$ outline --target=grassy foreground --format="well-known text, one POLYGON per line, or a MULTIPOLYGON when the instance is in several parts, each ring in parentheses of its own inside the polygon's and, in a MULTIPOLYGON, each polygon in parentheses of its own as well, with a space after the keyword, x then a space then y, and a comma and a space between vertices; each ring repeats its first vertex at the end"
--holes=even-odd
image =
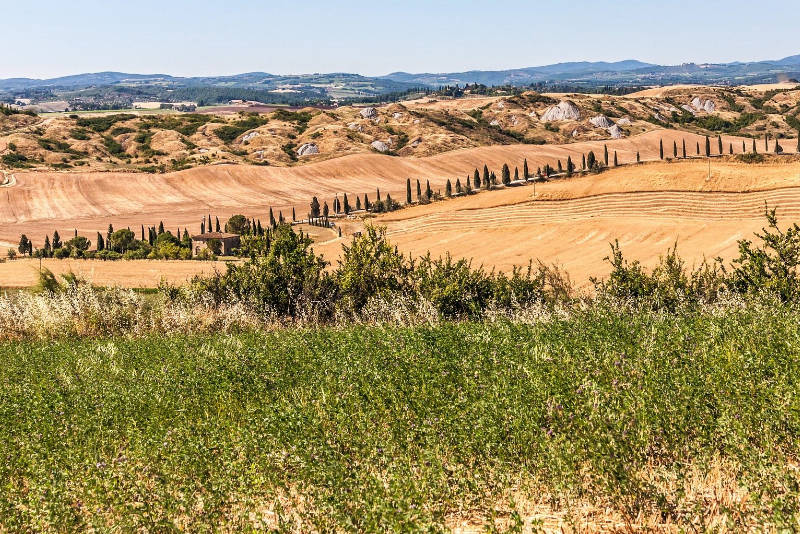
POLYGON ((738 530, 764 525, 797 527, 800 441, 800 313, 789 308, 751 306, 669 315, 609 310, 600 306, 528 325, 508 321, 408 327, 351 326, 214 336, 163 336, 1 344, 0 349, 0 530, 67 531, 114 527, 126 530, 435 531, 468 524, 520 531, 548 525, 548 521, 619 528, 673 525, 738 530), (602 512, 587 518, 586 507, 602 512))

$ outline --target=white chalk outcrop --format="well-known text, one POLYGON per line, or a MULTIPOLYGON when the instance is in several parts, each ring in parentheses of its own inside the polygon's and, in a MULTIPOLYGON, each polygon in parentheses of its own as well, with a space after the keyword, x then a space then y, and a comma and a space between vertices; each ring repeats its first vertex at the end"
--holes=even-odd
POLYGON ((598 128, 603 128, 607 129, 614 125, 614 123, 604 115, 597 115, 597 116, 590 118, 589 121, 592 125, 598 128))
POLYGON ((371 143, 371 147, 376 150, 382 153, 386 153, 389 149, 389 145, 388 144, 384 142, 379 140, 376 140, 371 143))
POLYGON ((377 110, 373 107, 366 107, 361 110, 360 113, 361 116, 366 119, 371 119, 377 117, 377 110))
POLYGON ((314 143, 306 143, 302 145, 297 149, 297 156, 307 156, 317 154, 319 154, 319 150, 318 146, 314 143))
POLYGON ((545 122, 556 121, 560 121, 579 120, 581 116, 580 109, 571 100, 563 100, 558 104, 547 109, 542 116, 541 120, 545 122))

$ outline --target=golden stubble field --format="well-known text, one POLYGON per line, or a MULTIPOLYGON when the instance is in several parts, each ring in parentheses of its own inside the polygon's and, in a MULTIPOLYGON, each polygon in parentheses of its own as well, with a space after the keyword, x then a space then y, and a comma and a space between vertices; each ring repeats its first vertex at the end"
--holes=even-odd
MULTIPOLYGON (((637 150, 646 163, 616 168, 599 175, 554 180, 535 186, 521 186, 407 209, 373 218, 376 223, 387 226, 389 237, 403 252, 472 258, 474 263, 505 271, 534 259, 564 267, 580 287, 588 286, 589 277, 605 275, 609 241, 619 239, 625 253, 649 265, 677 241, 679 252, 692 263, 719 256, 730 258, 736 251, 736 240, 750 236, 762 225, 764 202, 777 206, 785 224, 800 217, 800 164, 791 156, 767 164, 749 165, 713 157, 709 180, 707 160, 658 162, 658 142, 663 139, 666 155, 671 155, 673 141, 686 140, 689 154, 702 137, 670 129, 606 143, 622 164, 634 161, 637 150)), ((213 166, 162 175, 119 173, 17 173, 15 186, 0 189, 0 244, 13 245, 24 231, 37 245, 55 229, 68 238, 75 228, 92 240, 109 226, 138 228, 164 221, 167 229, 188 227, 191 233, 198 232, 200 219, 209 212, 223 221, 236 212, 266 220, 270 205, 288 217, 292 207, 303 217, 312 195, 331 202, 335 194, 374 194, 376 188, 404 202, 406 178, 430 180, 433 188, 443 190, 447 178, 465 180, 468 172, 485 164, 498 173, 503 163, 520 167, 526 157, 532 170, 570 155, 577 161, 591 149, 601 157, 603 141, 560 145, 509 145, 460 150, 426 158, 399 158, 366 153, 292 168, 213 166)), ((46 260, 46 265, 57 273, 72 270, 102 285, 153 287, 162 277, 177 284, 198 273, 224 267, 202 262, 160 262, 156 261, 104 262, 46 260)), ((38 261, 19 260, 0 264, 0 287, 31 285, 38 270, 38 261)), ((345 237, 338 239, 333 231, 317 231, 315 248, 334 263, 350 234, 364 226, 359 219, 340 222, 345 237)), ((723 142, 741 152, 741 139, 725 137, 723 142)))

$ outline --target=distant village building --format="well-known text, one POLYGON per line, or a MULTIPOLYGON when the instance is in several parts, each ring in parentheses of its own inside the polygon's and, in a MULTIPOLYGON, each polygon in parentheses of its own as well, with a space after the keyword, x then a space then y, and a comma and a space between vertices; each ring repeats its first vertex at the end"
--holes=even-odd
POLYGON ((240 241, 240 236, 236 234, 221 232, 207 232, 199 235, 192 236, 192 246, 193 254, 197 255, 208 247, 209 240, 217 240, 220 244, 220 249, 221 255, 227 256, 233 254, 234 250, 239 247, 240 241))

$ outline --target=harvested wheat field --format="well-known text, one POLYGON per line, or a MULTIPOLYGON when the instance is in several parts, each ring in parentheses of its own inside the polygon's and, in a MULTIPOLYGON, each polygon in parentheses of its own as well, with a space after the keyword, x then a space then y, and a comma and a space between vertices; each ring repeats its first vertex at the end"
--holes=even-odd
MULTIPOLYGON (((377 217, 376 222, 387 227, 389 238, 403 251, 418 256, 431 252, 435 256, 451 253, 455 257, 472 258, 474 263, 506 271, 535 259, 563 267, 579 287, 588 287, 590 277, 606 275, 608 268, 603 258, 608 255, 610 243, 618 238, 626 257, 651 265, 669 248, 677 243, 680 254, 691 263, 718 257, 729 259, 737 252, 737 240, 750 237, 763 226, 765 204, 776 206, 783 225, 800 219, 800 161, 747 166, 733 161, 712 160, 710 180, 706 161, 652 163, 610 170, 606 173, 537 184, 535 198, 532 184, 411 208, 377 217)), ((329 257, 336 257, 338 244, 330 243, 319 248, 329 257)), ((352 222, 343 229, 354 232, 359 226, 352 222)))
MULTIPOLYGON (((1 189, 0 196, 0 241, 16 243, 21 233, 26 233, 38 248, 46 235, 56 230, 67 236, 75 230, 92 240, 111 223, 117 228, 128 226, 135 230, 141 225, 152 225, 162 221, 168 229, 189 227, 190 232, 198 232, 201 218, 209 212, 223 220, 235 213, 264 219, 271 207, 289 216, 292 207, 296 207, 298 218, 305 216, 312 196, 331 203, 336 194, 369 194, 372 199, 377 188, 399 200, 405 200, 405 179, 429 180, 434 190, 443 190, 446 179, 464 178, 483 165, 498 173, 504 163, 521 168, 525 157, 533 170, 546 164, 566 163, 568 155, 579 163, 582 155, 593 149, 600 158, 606 143, 610 152, 616 151, 620 164, 634 162, 638 150, 643 160, 658 159, 659 139, 664 141, 665 150, 685 139, 689 148, 705 141, 702 136, 671 130, 661 130, 625 139, 555 145, 505 145, 464 149, 424 158, 402 158, 376 154, 357 154, 296 167, 266 167, 242 165, 206 166, 168 174, 151 174, 116 172, 19 172, 14 175, 15 185, 1 189)), ((724 136, 725 149, 731 144, 741 153, 741 139, 724 136)))
MULTIPOLYGON (((120 260, 114 261, 57 259, 49 258, 42 260, 41 266, 48 269, 57 275, 72 273, 97 285, 107 287, 146 288, 156 288, 161 281, 178 285, 185 283, 196 275, 210 275, 216 270, 225 272, 225 262, 219 261, 142 260, 120 260)), ((21 288, 34 286, 38 283, 40 260, 27 258, 0 263, 0 288, 21 288)))
MULTIPOLYGON (((800 166, 790 155, 762 165, 747 165, 728 158, 712 158, 710 180, 706 160, 655 162, 620 167, 599 175, 555 180, 535 186, 516 187, 407 209, 376 218, 378 223, 387 225, 391 240, 411 255, 451 253, 503 271, 535 259, 565 267, 579 286, 587 286, 589 277, 606 273, 603 261, 611 241, 618 238, 628 256, 651 263, 677 240, 681 254, 693 261, 734 254, 737 240, 749 236, 761 226, 764 202, 778 206, 785 221, 800 215, 800 166)), ((233 165, 201 167, 171 174, 18 172, 13 186, 3 188, 0 200, 0 243, 11 246, 25 232, 37 246, 56 229, 65 237, 76 229, 92 241, 112 223, 115 228, 130 227, 138 235, 139 227, 164 223, 166 228, 199 231, 199 222, 208 212, 223 221, 237 213, 266 220, 270 206, 289 218, 293 206, 299 219, 305 216, 312 195, 330 204, 337 193, 373 197, 377 188, 404 202, 406 178, 429 180, 433 189, 443 191, 446 179, 462 179, 485 164, 497 174, 504 163, 521 168, 525 158, 532 169, 572 157, 577 163, 591 149, 601 158, 605 143, 622 165, 635 161, 637 150, 643 160, 657 160, 661 139, 669 156, 674 142, 686 140, 689 156, 705 137, 667 129, 621 140, 553 145, 512 145, 472 148, 419 159, 369 154, 352 155, 302 166, 281 168, 233 165)), ((103 285, 154 286, 163 277, 179 282, 204 269, 203 264, 150 262, 112 263, 74 261, 70 268, 103 285)), ((361 221, 341 221, 344 238, 319 236, 317 249, 334 261, 351 232, 360 229, 361 221)), ((0 265, 0 286, 27 285, 31 278, 17 262, 0 265)), ((723 145, 741 153, 742 139, 725 136, 723 145)))

